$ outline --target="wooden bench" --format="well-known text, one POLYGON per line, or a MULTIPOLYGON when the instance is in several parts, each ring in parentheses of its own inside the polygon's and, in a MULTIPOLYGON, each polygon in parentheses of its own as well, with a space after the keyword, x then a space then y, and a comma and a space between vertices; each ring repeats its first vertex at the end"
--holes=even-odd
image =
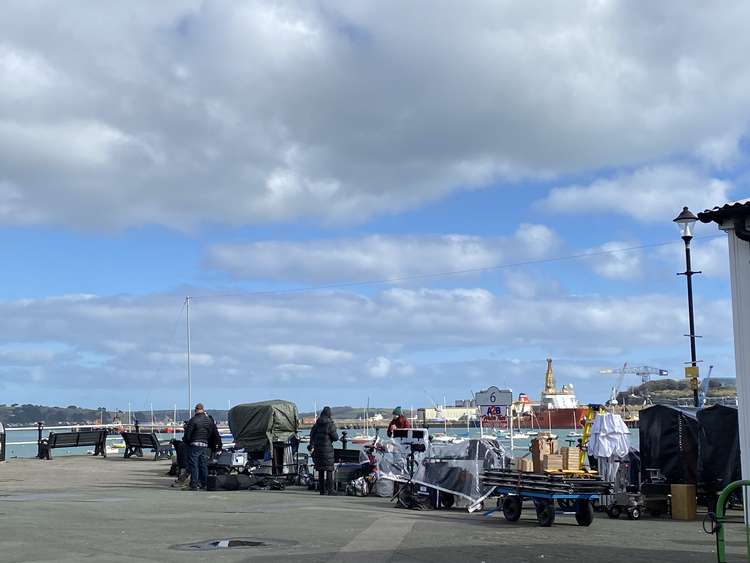
POLYGON ((43 454, 42 459, 51 459, 51 450, 57 448, 86 447, 95 447, 94 456, 102 455, 102 457, 106 457, 106 444, 107 430, 91 430, 87 431, 56 433, 50 433, 47 439, 42 441, 43 445, 42 452, 43 454))
POLYGON ((172 445, 170 441, 159 441, 155 433, 122 432, 121 434, 126 446, 124 454, 125 459, 133 456, 142 457, 142 450, 147 449, 155 452, 154 460, 158 460, 165 457, 171 458, 173 451, 172 445))

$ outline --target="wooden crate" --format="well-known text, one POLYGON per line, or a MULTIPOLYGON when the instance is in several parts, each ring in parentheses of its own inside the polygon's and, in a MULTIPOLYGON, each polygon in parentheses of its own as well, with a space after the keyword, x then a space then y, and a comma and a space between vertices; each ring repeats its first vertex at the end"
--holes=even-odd
POLYGON ((560 449, 563 462, 563 469, 568 470, 572 470, 576 471, 580 469, 580 449, 576 447, 564 447, 560 449))
POLYGON ((562 455, 558 454, 547 454, 543 456, 542 465, 543 471, 557 471, 563 469, 563 460, 562 455))

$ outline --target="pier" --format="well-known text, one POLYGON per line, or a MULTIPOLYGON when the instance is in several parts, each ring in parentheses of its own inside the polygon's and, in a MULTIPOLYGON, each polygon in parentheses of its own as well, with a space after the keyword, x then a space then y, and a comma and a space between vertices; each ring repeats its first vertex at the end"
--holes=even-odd
MULTIPOLYGON (((41 560, 71 561, 201 561, 208 557, 226 561, 282 561, 302 562, 366 560, 371 562, 388 561, 624 561, 706 562, 714 560, 714 538, 701 532, 701 520, 688 522, 663 519, 611 520, 598 512, 590 528, 579 528, 572 516, 560 516, 553 528, 539 529, 530 509, 519 523, 508 523, 500 516, 487 517, 457 509, 445 511, 412 511, 396 509, 389 499, 374 497, 323 497, 296 486, 283 491, 191 492, 169 487, 173 478, 165 476, 170 462, 114 457, 102 459, 80 456, 60 457, 51 461, 15 460, 0 464, 0 559, 6 562, 41 560), (263 545, 189 554, 174 547, 223 538, 243 538, 263 545)), ((730 554, 743 554, 743 543, 729 535, 730 554)))

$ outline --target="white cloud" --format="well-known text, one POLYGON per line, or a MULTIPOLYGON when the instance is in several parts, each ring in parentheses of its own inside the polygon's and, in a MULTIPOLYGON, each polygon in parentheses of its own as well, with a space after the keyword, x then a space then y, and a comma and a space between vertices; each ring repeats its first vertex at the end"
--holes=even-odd
POLYGON ((372 377, 377 378, 384 378, 388 376, 391 370, 391 362, 387 357, 380 356, 368 362, 368 372, 372 377))
POLYGON ((728 200, 732 185, 728 182, 708 177, 689 167, 673 165, 662 165, 643 168, 607 179, 598 179, 590 184, 553 188, 547 197, 537 203, 540 208, 550 212, 576 214, 607 213, 628 216, 639 221, 669 223, 685 205, 697 212, 728 200))
MULTIPOLYGON (((727 278, 729 274, 729 258, 727 238, 722 235, 718 237, 709 239, 694 239, 691 243, 691 256, 692 270, 701 271, 704 276, 718 278, 727 278)), ((665 246, 657 249, 653 252, 653 257, 662 264, 667 264, 672 271, 677 272, 685 271, 685 253, 684 246, 680 240, 679 244, 665 246)))
MULTIPOLYGON (((636 357, 644 363, 650 358, 679 357, 685 353, 684 331, 687 324, 684 298, 653 294, 624 297, 537 295, 529 297, 497 294, 484 289, 416 289, 395 288, 367 297, 340 292, 322 292, 239 298, 195 298, 191 305, 194 396, 225 396, 228 391, 234 401, 273 396, 309 397, 323 389, 338 395, 355 396, 360 385, 375 385, 374 380, 409 379, 414 390, 433 385, 434 367, 447 357, 460 357, 466 364, 480 360, 490 348, 498 355, 521 359, 553 357, 600 365, 610 363, 613 357, 636 357)), ((33 376, 36 383, 16 393, 44 393, 73 398, 75 393, 96 391, 124 405, 131 399, 125 390, 135 387, 144 389, 143 401, 181 401, 187 372, 184 335, 174 335, 175 320, 182 298, 174 294, 134 297, 105 297, 87 296, 0 302, 0 344, 0 379, 2 387, 19 386, 33 376)), ((730 306, 724 301, 705 301, 697 312, 705 357, 710 358, 708 346, 730 357, 731 335, 730 306)), ((482 370, 454 373, 465 389, 495 383, 503 374, 482 370)), ((380 385, 383 394, 397 391, 380 385)))
POLYGON ((352 359, 353 355, 349 352, 311 345, 277 344, 268 346, 268 352, 275 359, 287 361, 296 361, 303 362, 308 361, 320 364, 329 364, 347 361, 352 359))
MULTIPOLYGON (((744 55, 750 48, 745 26, 750 8, 744 1, 691 10, 672 2, 650 6, 586 0, 541 8, 534 3, 404 4, 400 2, 218 2, 153 2, 53 4, 32 11, 23 1, 5 6, 0 26, 0 185, 14 187, 13 206, 0 202, 0 225, 52 224, 111 229, 155 223, 180 228, 215 222, 235 225, 284 220, 354 221, 418 206, 459 189, 471 189, 530 176, 542 177, 658 162, 678 154, 697 154, 715 164, 730 162, 750 116, 750 76, 744 55)), ((653 211, 619 202, 652 220, 698 193, 661 183, 673 196, 659 195, 653 211)), ((595 209, 611 209, 613 201, 593 199, 595 209)), ((725 186, 714 185, 712 194, 725 194, 725 186)), ((555 204, 567 209, 563 192, 555 204)))
POLYGON ((623 249, 635 247, 637 243, 622 241, 610 241, 588 251, 588 252, 595 255, 586 260, 594 272, 605 278, 615 280, 631 280, 640 278, 642 274, 642 265, 641 252, 637 250, 621 250, 623 249))
POLYGON ((328 282, 395 278, 493 267, 514 260, 531 260, 546 257, 560 246, 560 241, 553 231, 542 225, 522 224, 512 236, 491 238, 461 235, 425 236, 393 236, 375 235, 357 239, 336 239, 302 242, 269 241, 235 245, 215 245, 209 249, 208 261, 211 266, 227 271, 238 278, 328 282))

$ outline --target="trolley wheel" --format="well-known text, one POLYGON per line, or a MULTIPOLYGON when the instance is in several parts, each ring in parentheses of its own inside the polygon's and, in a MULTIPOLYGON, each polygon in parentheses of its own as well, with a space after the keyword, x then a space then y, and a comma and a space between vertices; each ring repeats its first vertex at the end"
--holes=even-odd
POLYGON ((640 519, 641 515, 641 511, 639 507, 635 507, 627 511, 627 515, 630 520, 636 520, 640 519))
POLYGON ((439 503, 442 508, 449 509, 453 507, 455 503, 455 495, 441 491, 439 493, 439 503))
POLYGON ((537 514, 538 524, 543 527, 549 527, 553 524, 555 517, 555 510, 554 505, 550 504, 546 504, 541 506, 537 507, 537 514))
POLYGON ((502 507, 502 511, 505 519, 511 522, 518 521, 521 515, 522 509, 522 503, 520 498, 516 496, 508 496, 503 500, 502 507))
POLYGON ((577 502, 575 517, 577 522, 579 526, 589 526, 593 522, 594 516, 594 510, 592 504, 587 500, 582 500, 577 502))
POLYGON ((617 519, 621 516, 622 512, 622 510, 620 506, 613 504, 608 507, 607 512, 608 517, 612 519, 617 519))

